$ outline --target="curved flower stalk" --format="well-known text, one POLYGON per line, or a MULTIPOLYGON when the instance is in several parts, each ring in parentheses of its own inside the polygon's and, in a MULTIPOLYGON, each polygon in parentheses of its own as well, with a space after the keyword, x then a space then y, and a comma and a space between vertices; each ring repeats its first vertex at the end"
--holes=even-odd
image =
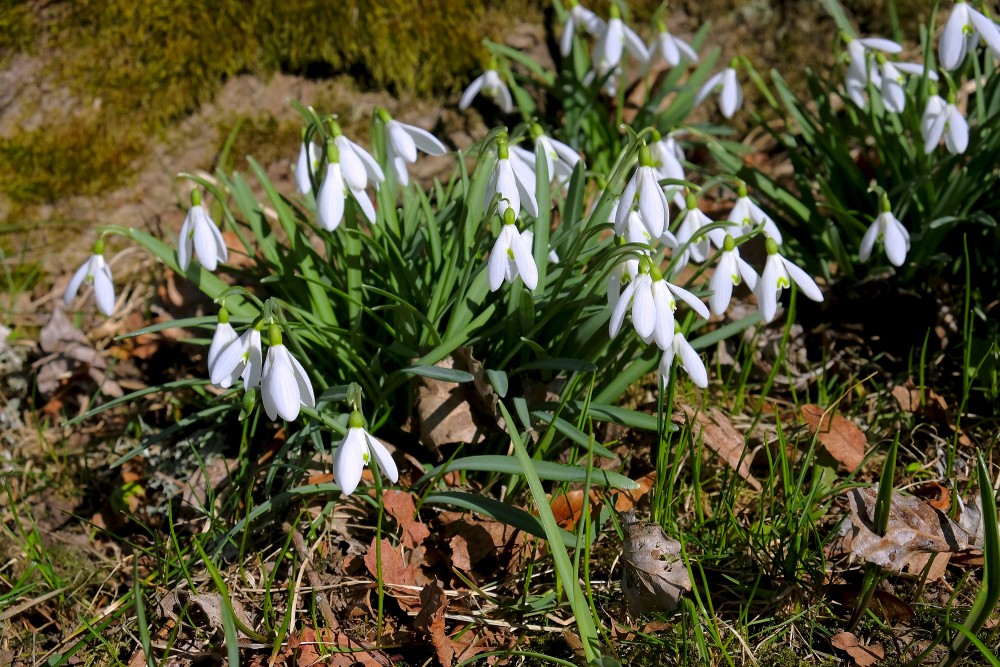
POLYGON ((1000 29, 995 22, 971 6, 964 0, 957 0, 941 34, 938 46, 939 60, 942 67, 949 71, 958 68, 964 60, 967 54, 977 46, 981 39, 995 55, 1000 58, 1000 29))
POLYGON ((308 195, 312 190, 312 178, 317 175, 321 164, 322 155, 320 146, 313 142, 306 140, 306 132, 305 127, 302 132, 302 141, 296 162, 295 175, 294 173, 297 188, 302 195, 308 195))
POLYGON ((743 93, 737 75, 736 67, 739 60, 734 58, 726 69, 714 75, 708 79, 699 91, 695 100, 695 105, 701 104, 709 95, 718 94, 719 109, 723 116, 728 119, 732 118, 743 105, 743 93))
POLYGON ((713 315, 722 315, 728 307, 731 300, 733 287, 745 283, 750 290, 754 290, 758 279, 757 275, 747 262, 742 259, 738 248, 732 235, 726 234, 720 256, 712 277, 709 283, 709 287, 712 292, 709 298, 709 305, 713 315))
POLYGON ((781 233, 773 219, 748 197, 745 183, 741 182, 737 192, 738 196, 727 218, 731 223, 741 226, 741 234, 748 234, 756 227, 763 225, 763 231, 768 237, 772 238, 780 245, 783 241, 781 233))
POLYGON ((882 239, 887 257, 892 264, 897 267, 902 266, 905 261, 906 255, 910 248, 910 235, 899 220, 892 214, 891 209, 887 196, 883 194, 881 200, 881 211, 870 226, 863 237, 859 251, 859 259, 864 262, 869 259, 877 239, 882 239))
POLYGON ((484 210, 488 210, 495 195, 500 194, 498 210, 502 218, 508 208, 513 208, 515 216, 519 214, 522 204, 529 214, 538 216, 538 205, 534 193, 535 179, 529 163, 524 162, 514 154, 511 154, 506 138, 502 136, 497 139, 498 157, 486 189, 484 204, 484 210))
POLYGON ((244 390, 248 391, 252 388, 260 385, 263 368, 263 357, 261 337, 261 331, 263 327, 263 320, 247 330, 237 339, 228 345, 215 359, 214 364, 209 366, 210 380, 212 384, 222 388, 228 388, 233 385, 237 378, 242 378, 244 382, 244 390))
POLYGON ((229 314, 227 309, 223 306, 219 312, 217 325, 211 342, 207 356, 207 365, 209 369, 213 368, 221 353, 239 337, 235 330, 229 322, 229 314))
POLYGON ((925 147, 925 153, 929 154, 937 147, 943 135, 947 150, 953 154, 960 154, 965 152, 968 146, 969 136, 969 129, 968 122, 954 103, 953 97, 947 102, 937 95, 932 95, 929 99, 921 120, 921 132, 925 147))
POLYGON ((872 56, 876 52, 895 54, 902 52, 902 46, 894 41, 879 37, 859 38, 855 39, 847 35, 842 35, 847 42, 849 63, 845 80, 845 86, 850 97, 858 107, 862 108, 866 105, 865 94, 869 80, 875 88, 881 87, 881 76, 872 56))
POLYGON ((312 386, 308 376, 301 364, 292 356, 283 344, 279 327, 272 323, 269 328, 269 346, 261 377, 261 394, 265 412, 270 420, 276 420, 279 415, 286 421, 294 421, 298 416, 301 406, 315 408, 315 399, 312 386))
POLYGON ((339 444, 333 460, 334 475, 344 495, 349 495, 355 491, 362 477, 363 468, 370 463, 373 455, 383 475, 394 483, 398 481, 398 469, 389 452, 383 444, 367 432, 364 426, 364 418, 356 408, 349 417, 347 433, 339 444))
POLYGON ((626 310, 630 309, 633 326, 642 340, 647 343, 654 342, 662 349, 666 349, 671 343, 675 325, 674 314, 676 307, 675 296, 685 302, 704 318, 709 318, 709 311, 700 300, 688 291, 664 280, 662 274, 649 258, 644 257, 640 262, 637 276, 628 283, 613 307, 609 327, 609 334, 612 339, 616 337, 623 325, 626 310))
POLYGON ((658 175, 653 166, 653 161, 650 149, 644 143, 639 152, 639 165, 623 191, 621 199, 616 211, 615 232, 620 236, 624 235, 629 214, 637 207, 640 220, 652 237, 660 238, 669 222, 669 207, 664 193, 658 182, 658 175))
POLYGON ((658 368, 658 374, 661 381, 665 383, 669 381, 671 369, 674 359, 679 357, 682 366, 697 387, 704 389, 708 386, 708 377, 706 368, 700 356, 680 332, 676 332, 673 336, 670 344, 663 352, 658 368))
POLYGON ((607 24, 592 11, 583 7, 575 0, 569 0, 568 5, 567 19, 563 25, 563 30, 560 41, 560 51, 563 56, 568 56, 572 50, 573 40, 578 26, 591 35, 601 35, 607 28, 607 24))
POLYGON ((328 231, 333 231, 341 224, 344 215, 346 200, 348 192, 353 195, 364 215, 372 223, 376 223, 376 217, 373 205, 367 194, 362 190, 354 190, 347 181, 344 172, 340 159, 342 154, 334 140, 328 140, 327 145, 327 158, 328 162, 325 175, 320 187, 316 207, 318 220, 321 226, 328 231))
POLYGON ((768 254, 764 269, 760 276, 754 291, 757 298, 759 308, 763 321, 767 323, 773 320, 777 312, 778 300, 783 289, 789 288, 792 282, 796 284, 803 294, 812 300, 819 302, 823 301, 823 295, 813 279, 800 268, 778 253, 778 245, 774 239, 767 239, 766 246, 768 254))
POLYGON ((490 254, 488 262, 488 274, 490 290, 495 292, 505 281, 512 283, 520 276, 529 290, 534 290, 537 285, 538 275, 532 252, 533 235, 529 236, 527 231, 519 233, 516 224, 516 217, 512 208, 507 208, 504 212, 504 224, 490 254))
POLYGON ((610 8, 610 15, 606 27, 601 33, 595 46, 592 56, 593 71, 600 80, 619 69, 625 50, 643 65, 649 60, 649 53, 645 45, 635 32, 623 23, 619 8, 613 3, 610 8))
POLYGON ((513 113, 513 101, 509 89, 495 69, 491 68, 483 72, 480 76, 473 80, 463 93, 460 99, 459 106, 461 110, 467 109, 475 97, 481 92, 494 101, 504 113, 513 113))
POLYGON ((191 205, 181 229, 178 247, 178 265, 182 271, 186 271, 190 263, 193 249, 205 270, 215 271, 219 262, 225 262, 228 258, 228 250, 220 231, 205 209, 201 204, 201 193, 196 189, 191 192, 191 205))
POLYGON ((378 117, 385 125, 388 137, 387 156, 393 168, 397 181, 404 186, 409 183, 408 165, 416 162, 418 149, 432 156, 444 156, 448 151, 447 147, 429 132, 421 128, 394 120, 384 108, 379 108, 376 113, 378 117))
POLYGON ((85 283, 92 285, 97 306, 101 313, 109 317, 113 315, 116 302, 112 274, 103 256, 104 246, 103 238, 99 237, 93 247, 93 253, 76 271, 69 282, 63 296, 64 305, 69 306, 81 287, 85 283))
POLYGON ((698 56, 695 50, 686 42, 671 34, 667 28, 664 20, 660 19, 657 26, 658 32, 649 46, 649 58, 650 62, 657 56, 661 57, 672 67, 676 67, 683 62, 698 63, 698 56))

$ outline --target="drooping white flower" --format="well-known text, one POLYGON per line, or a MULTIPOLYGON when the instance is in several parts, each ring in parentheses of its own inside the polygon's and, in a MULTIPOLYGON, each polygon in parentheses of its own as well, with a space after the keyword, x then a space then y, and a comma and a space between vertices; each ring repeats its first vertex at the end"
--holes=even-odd
POLYGON ((225 308, 221 308, 218 317, 218 321, 209 349, 207 356, 207 365, 210 373, 221 353, 239 337, 235 330, 229 322, 229 316, 228 312, 225 308))
POLYGON ((946 102, 936 94, 928 98, 928 103, 921 120, 921 131, 925 146, 925 153, 931 153, 937 146, 944 135, 947 150, 954 155, 964 153, 968 146, 969 136, 969 129, 968 122, 953 102, 946 102))
POLYGON ((938 78, 936 72, 926 70, 922 65, 914 63, 896 62, 890 62, 882 57, 880 88, 885 107, 889 112, 900 113, 904 110, 906 102, 905 89, 905 74, 920 76, 926 76, 935 82, 938 78))
POLYGON ((743 234, 749 233, 753 228, 763 225, 765 234, 776 241, 779 245, 783 242, 781 233, 773 219, 748 197, 745 184, 741 183, 738 192, 738 197, 728 216, 729 221, 741 226, 743 234))
POLYGON ((349 495, 355 491, 361 479, 363 468, 370 463, 373 455, 383 475, 394 483, 398 480, 398 469, 386 447, 364 429, 364 420, 359 411, 354 410, 349 418, 349 427, 346 435, 339 444, 334 456, 333 464, 335 477, 344 495, 349 495))
POLYGON ((260 385, 263 367, 263 357, 260 328, 250 327, 238 339, 228 345, 215 360, 214 365, 210 366, 209 371, 212 384, 224 388, 228 388, 239 378, 243 378, 245 391, 260 385))
POLYGON ((217 268, 219 262, 225 262, 228 258, 228 250, 220 231, 205 209, 201 204, 201 196, 199 190, 193 190, 191 196, 192 205, 189 210, 181 229, 178 247, 178 265, 182 271, 186 271, 190 263, 193 250, 206 270, 213 271, 217 268))
POLYGON ((697 207, 697 201, 694 193, 688 192, 685 199, 685 208, 682 214, 681 223, 677 229, 676 236, 678 247, 683 249, 677 260, 678 270, 684 267, 692 260, 698 263, 704 262, 710 253, 713 236, 717 237, 716 246, 721 247, 726 232, 720 229, 701 231, 706 227, 713 224, 712 220, 697 207))
POLYGON ((297 418, 301 406, 315 408, 315 399, 312 386, 306 371, 281 342, 281 335, 277 325, 271 324, 269 332, 269 346, 261 377, 261 395, 265 412, 270 420, 276 420, 279 415, 286 421, 293 421, 297 418))
POLYGON ((690 306, 700 315, 708 319, 710 313, 703 303, 688 291, 664 280, 658 268, 647 258, 642 259, 637 276, 629 282, 613 306, 609 327, 609 333, 612 339, 617 336, 624 321, 626 310, 630 310, 632 322, 638 335, 646 343, 654 342, 662 349, 666 349, 674 332, 674 312, 676 308, 675 295, 690 306))
POLYGON ((730 66, 721 72, 717 73, 708 79, 699 91, 695 100, 696 105, 700 104, 711 94, 718 93, 719 110, 726 119, 730 119, 743 105, 743 92, 737 77, 734 60, 730 66))
POLYGON ((955 4, 942 32, 938 47, 940 65, 947 70, 954 70, 963 62, 968 52, 976 47, 981 38, 995 55, 1000 56, 1000 29, 995 22, 971 6, 964 0, 958 0, 955 4))
POLYGON ((496 291, 505 280, 512 284, 519 275, 529 290, 533 290, 537 285, 538 275, 532 252, 532 239, 527 238, 517 230, 513 208, 507 208, 504 213, 504 222, 500 233, 491 251, 488 263, 488 277, 491 291, 496 291))
POLYGON ((621 63, 623 54, 626 50, 643 65, 649 60, 649 53, 645 45, 635 32, 624 24, 620 16, 620 11, 616 5, 612 4, 610 10, 610 16, 606 26, 600 35, 592 55, 593 70, 598 78, 603 78, 609 74, 618 70, 621 63))
POLYGON ((805 296, 817 302, 823 301, 823 295, 813 279, 800 268, 778 253, 778 246, 775 240, 768 238, 766 244, 768 255, 764 269, 757 282, 755 293, 762 319, 766 323, 773 320, 777 312, 777 302, 782 290, 788 288, 793 281, 805 296))
POLYGON ((640 219, 652 237, 661 237, 669 221, 669 207, 664 193, 658 182, 658 175, 653 166, 653 161, 650 149, 644 144, 640 149, 639 165, 623 191, 620 203, 617 209, 615 223, 616 233, 620 236, 624 235, 629 213, 637 206, 640 219))
POLYGON ((296 186, 300 193, 304 195, 309 194, 312 190, 312 177, 318 173, 321 162, 322 155, 320 146, 311 141, 306 142, 304 135, 303 140, 300 146, 300 150, 296 162, 295 175, 296 186))
POLYGON ((476 95, 482 92, 493 100, 504 113, 511 113, 513 109, 513 102, 510 91, 495 69, 487 69, 469 85, 460 98, 459 108, 463 110, 467 109, 476 95))
POLYGON ((698 56, 694 49, 686 42, 671 34, 667 28, 662 18, 658 25, 658 32, 649 48, 650 60, 658 56, 662 57, 671 67, 676 67, 683 61, 694 63, 698 62, 698 56))
POLYGON ((591 35, 598 35, 604 33, 607 24, 594 13, 580 5, 574 0, 569 0, 567 18, 563 26, 563 30, 560 42, 560 51, 563 56, 568 56, 572 49, 573 39, 578 26, 591 35))
POLYGON ((743 260, 732 236, 727 234, 713 275, 708 285, 712 292, 709 298, 709 305, 712 313, 716 315, 722 315, 728 307, 731 300, 733 287, 743 282, 753 291, 759 278, 747 262, 743 260))
MULTIPOLYGON (((541 145, 549 179, 563 184, 570 177, 575 166, 581 159, 578 153, 568 145, 545 135, 541 126, 536 123, 532 123, 530 132, 537 145, 541 145)), ((537 154, 517 146, 510 146, 510 150, 529 165, 534 165, 533 171, 537 171, 537 154)))
POLYGON ((432 156, 441 156, 448 152, 447 147, 430 133, 421 128, 394 120, 384 108, 379 108, 376 113, 385 125, 388 137, 387 156, 392 166, 398 182, 405 187, 409 182, 409 177, 407 165, 416 162, 418 149, 432 156))
POLYGON ((614 265, 609 273, 607 289, 607 296, 609 308, 614 310, 622 294, 622 286, 634 279, 638 275, 640 262, 636 257, 627 257, 614 265))
MULTIPOLYGON (((667 179, 683 181, 686 177, 682 163, 684 156, 682 149, 676 140, 672 135, 662 136, 654 128, 652 137, 654 141, 649 145, 654 167, 657 173, 658 181, 667 179)), ((666 197, 673 200, 678 207, 684 207, 683 185, 664 185, 663 189, 666 197)))
POLYGON ((671 368, 675 357, 679 357, 682 366, 697 387, 705 389, 708 385, 707 370, 701 358, 681 333, 677 331, 672 338, 671 345, 664 349, 658 369, 660 380, 665 383, 669 381, 671 368))
POLYGON ((519 215, 522 204, 527 212, 534 216, 538 216, 538 206, 535 196, 535 176, 531 166, 511 151, 505 139, 497 139, 498 157, 485 192, 484 210, 488 210, 495 195, 500 194, 498 210, 502 218, 508 208, 513 208, 515 215, 519 215))
POLYGON ((857 106, 865 107, 865 93, 869 80, 875 88, 881 87, 881 76, 879 69, 874 61, 874 52, 897 54, 902 51, 902 46, 891 40, 879 37, 872 37, 855 39, 845 35, 849 59, 849 64, 845 80, 845 85, 850 96, 857 106))
MULTIPOLYGON (((331 119, 329 123, 330 132, 337 149, 337 160, 341 166, 342 176, 349 189, 356 194, 361 192, 370 184, 377 189, 384 180, 384 173, 375 158, 365 149, 345 136, 337 122, 331 119)), ((330 150, 328 141, 327 147, 328 161, 333 161, 329 154, 330 150)))
POLYGON ((82 285, 86 283, 92 285, 96 302, 100 312, 109 317, 113 314, 115 303, 115 298, 112 274, 103 256, 104 242, 100 238, 95 243, 93 253, 77 270, 70 280, 64 293, 63 300, 68 307, 82 285))
POLYGON ((345 178, 343 168, 340 160, 343 155, 334 141, 327 141, 327 156, 328 162, 325 175, 320 187, 316 205, 318 221, 323 228, 329 231, 335 230, 343 220, 348 193, 352 194, 366 218, 373 224, 376 220, 375 212, 371 201, 364 190, 356 190, 352 188, 345 178))
POLYGON ((866 262, 870 257, 875 244, 878 239, 882 239, 887 257, 894 266, 902 266, 905 261, 906 255, 910 248, 910 235, 899 220, 892 214, 888 199, 884 194, 881 201, 881 212, 869 227, 862 239, 859 251, 859 259, 866 262))

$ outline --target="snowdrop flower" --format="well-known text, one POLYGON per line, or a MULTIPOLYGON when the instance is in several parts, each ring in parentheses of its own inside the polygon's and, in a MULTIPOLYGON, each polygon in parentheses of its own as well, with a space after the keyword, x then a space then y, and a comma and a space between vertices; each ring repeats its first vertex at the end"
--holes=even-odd
POLYGON ((610 8, 610 17, 606 27, 600 35, 592 55, 593 69, 598 78, 602 78, 617 70, 622 60, 623 52, 627 51, 644 65, 649 59, 649 53, 645 45, 635 32, 625 25, 620 16, 620 11, 617 5, 612 4, 610 8))
POLYGON ((193 190, 191 194, 191 205, 181 229, 178 247, 178 266, 182 271, 186 271, 190 263, 193 249, 197 254, 198 258, 206 270, 213 271, 217 268, 218 263, 228 261, 228 250, 220 231, 201 204, 201 193, 197 190, 193 190))
POLYGON ((602 34, 606 29, 606 23, 593 12, 581 6, 574 0, 569 0, 568 5, 568 11, 560 42, 560 51, 563 56, 568 56, 572 49, 573 39, 578 25, 585 31, 593 35, 602 34))
POLYGON ((622 193, 621 201, 616 212, 615 231, 618 236, 624 235, 629 213, 637 206, 640 219, 652 237, 661 237, 669 221, 669 207, 664 193, 658 182, 658 174, 654 168, 650 149, 645 144, 640 148, 639 164, 622 193))
MULTIPOLYGON (((530 129, 531 135, 537 145, 541 145, 544 158, 546 162, 547 172, 551 180, 562 183, 569 179, 575 166, 581 159, 578 153, 568 145, 545 135, 543 130, 539 124, 533 122, 530 129)), ((536 154, 512 145, 511 150, 517 153, 520 158, 532 165, 537 159, 536 154)))
POLYGON ((334 140, 329 140, 327 144, 327 156, 328 162, 325 175, 320 187, 316 205, 317 217, 321 226, 328 231, 333 231, 339 226, 343 219, 348 191, 353 195, 366 218, 373 224, 376 220, 375 212, 371 201, 366 193, 362 190, 354 190, 346 180, 340 159, 343 155, 334 140))
POLYGON ((632 322, 638 335, 646 343, 655 342, 662 349, 666 349, 670 345, 674 330, 674 312, 676 308, 675 296, 686 302, 701 316, 708 318, 709 312, 702 302, 689 292, 664 280, 662 274, 649 258, 644 257, 637 275, 625 288, 613 307, 609 327, 609 334, 612 339, 616 337, 620 330, 624 320, 626 310, 630 308, 632 322))
POLYGON ((865 107, 865 99, 864 94, 869 81, 877 88, 881 86, 881 76, 877 67, 871 57, 872 52, 879 52, 893 54, 899 54, 902 50, 902 46, 891 40, 879 37, 861 38, 855 39, 845 34, 844 38, 847 42, 849 62, 845 83, 848 93, 857 106, 865 107))
POLYGON ((484 205, 484 210, 488 210, 495 195, 500 194, 498 211, 503 217, 508 208, 513 208, 516 217, 520 212, 521 204, 533 216, 538 216, 538 207, 534 191, 535 177, 529 165, 510 153, 509 147, 505 138, 497 138, 498 158, 486 189, 484 205))
POLYGON ((705 389, 708 385, 707 370, 701 358, 681 333, 677 332, 673 336, 670 346, 664 350, 658 369, 660 380, 665 383, 669 381, 670 373, 675 357, 679 357, 682 366, 697 387, 705 389))
POLYGON ((1000 55, 1000 29, 994 21, 972 7, 964 0, 957 0, 941 35, 938 47, 939 59, 942 67, 947 70, 954 70, 964 61, 966 54, 976 46, 981 38, 994 54, 1000 55))
MULTIPOLYGON (((681 162, 685 158, 682 150, 674 137, 670 135, 663 137, 654 128, 652 136, 653 140, 650 149, 658 180, 670 179, 675 180, 685 180, 686 176, 681 162)), ((667 198, 672 199, 679 208, 684 206, 683 186, 678 185, 666 185, 663 189, 667 198)))
POLYGON ((511 113, 513 109, 513 102, 510 91, 495 69, 490 68, 485 71, 471 83, 460 98, 459 108, 463 110, 467 109, 476 95, 482 92, 496 103, 504 113, 511 113))
POLYGON ((728 217, 729 221, 742 227, 742 234, 749 233, 753 228, 763 225, 765 234, 776 241, 780 245, 782 241, 782 236, 776 224, 770 216, 751 200, 747 195, 746 185, 741 183, 738 190, 738 197, 728 217))
POLYGON ((908 232, 902 224, 892 213, 888 198, 883 194, 881 201, 881 211, 870 226, 863 237, 859 251, 859 259, 866 262, 870 257, 875 244, 880 237, 883 241, 886 254, 889 260, 893 265, 898 267, 903 265, 906 255, 910 248, 910 238, 908 232))
POLYGON ((651 61, 655 56, 660 56, 672 67, 676 67, 684 60, 693 63, 698 62, 698 55, 688 43, 672 35, 666 27, 665 22, 661 19, 658 24, 658 33, 649 48, 651 61))
POLYGON ((712 293, 709 298, 709 304, 712 314, 719 315, 723 314, 728 307, 731 300, 733 286, 741 284, 741 278, 752 291, 755 287, 758 277, 752 268, 743 260, 732 236, 726 233, 721 253, 714 273, 709 283, 712 293))
POLYGON ((245 392, 260 385, 263 366, 263 356, 260 330, 264 327, 262 322, 248 329, 236 340, 228 345, 217 357, 214 364, 209 367, 211 384, 224 388, 230 388, 238 377, 243 379, 245 392))
POLYGON ((210 371, 223 351, 238 338, 238 335, 233 327, 229 323, 229 313, 223 306, 218 313, 218 321, 209 349, 207 357, 207 364, 210 371))
POLYGON ((317 174, 321 163, 321 153, 320 146, 311 141, 307 141, 305 129, 303 129, 303 137, 296 163, 295 178, 297 188, 302 195, 308 195, 312 190, 312 175, 317 174))
MULTIPOLYGON (((329 122, 330 134, 337 148, 343 178, 350 190, 356 194, 361 193, 370 182, 377 190, 384 178, 384 174, 378 163, 370 153, 361 146, 344 136, 339 124, 332 118, 329 122)), ((329 155, 330 150, 328 145, 328 160, 332 160, 329 155)))
POLYGON ((953 100, 947 103, 937 95, 932 95, 928 100, 927 106, 921 120, 921 131, 925 146, 925 153, 929 154, 937 147, 943 134, 945 139, 946 149, 953 154, 959 154, 964 153, 968 146, 969 134, 969 127, 965 118, 955 105, 953 100))
POLYGON ((407 165, 416 162, 418 149, 430 155, 437 156, 445 155, 448 151, 446 146, 430 133, 418 127, 395 121, 384 108, 379 108, 376 113, 385 125, 388 137, 387 153, 398 182, 405 187, 409 182, 407 165))
POLYGON ((310 380, 301 364, 293 357, 282 343, 281 332, 277 325, 271 324, 269 328, 269 346, 262 373, 261 384, 264 409, 269 419, 276 420, 279 415, 286 421, 293 421, 297 418, 301 406, 315 408, 315 398, 310 380))
MULTIPOLYGON (((637 277, 639 270, 639 262, 638 258, 632 257, 627 257, 613 266, 609 274, 607 289, 607 297, 609 307, 613 312, 621 296, 622 292, 622 285, 626 284, 637 277)), ((616 236, 616 242, 620 241, 616 236)))
POLYGON ((905 82, 905 74, 921 76, 926 76, 933 81, 939 79, 934 71, 928 71, 920 64, 900 62, 890 62, 880 55, 876 57, 881 63, 881 73, 880 88, 885 107, 889 112, 900 113, 905 109, 906 99, 904 86, 905 82))
POLYGON ((737 77, 737 73, 735 67, 738 61, 734 59, 724 71, 717 73, 708 79, 699 91, 695 100, 695 105, 701 104, 710 94, 719 93, 719 109, 723 116, 729 120, 741 107, 743 103, 743 93, 737 77))
POLYGON ((112 276, 109 268, 103 256, 104 242, 102 238, 98 238, 93 248, 93 254, 79 267, 70 280, 63 297, 64 304, 68 307, 84 282, 93 286, 96 303, 100 312, 109 317, 113 314, 115 303, 115 296, 112 276))
POLYGON ((717 246, 721 248, 725 233, 722 229, 717 229, 702 233, 702 228, 714 224, 712 220, 697 207, 697 201, 694 193, 688 192, 685 201, 685 209, 681 223, 677 230, 676 237, 678 246, 683 248, 682 253, 678 259, 678 270, 684 267, 692 260, 698 263, 704 262, 711 251, 710 241, 714 240, 717 246))
POLYGON ((793 281, 805 296, 817 302, 823 301, 823 296, 814 280, 800 268, 778 253, 778 246, 775 240, 769 238, 766 242, 766 247, 768 254, 764 269, 758 280, 754 291, 756 295, 762 319, 765 323, 771 322, 775 317, 777 310, 777 302, 782 290, 789 287, 793 281))
POLYGON ((359 410, 354 410, 349 417, 347 434, 340 443, 334 457, 333 463, 335 477, 344 495, 349 495, 355 491, 361 479, 363 468, 370 463, 373 455, 383 475, 394 483, 398 480, 398 469, 386 447, 364 429, 364 420, 359 410))
POLYGON ((536 289, 538 276, 532 252, 532 238, 526 238, 524 234, 518 232, 515 221, 516 217, 512 208, 504 210, 504 224, 490 254, 488 262, 488 274, 490 290, 495 292, 505 280, 512 283, 519 275, 529 290, 536 289))

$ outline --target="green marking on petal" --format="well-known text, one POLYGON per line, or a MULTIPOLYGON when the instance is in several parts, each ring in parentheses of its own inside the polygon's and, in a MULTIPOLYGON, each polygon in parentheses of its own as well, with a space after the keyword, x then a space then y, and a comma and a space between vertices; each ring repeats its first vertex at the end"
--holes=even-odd
POLYGON ((780 289, 785 288, 789 288, 790 284, 787 278, 783 277, 779 277, 777 281, 777 287, 780 289))

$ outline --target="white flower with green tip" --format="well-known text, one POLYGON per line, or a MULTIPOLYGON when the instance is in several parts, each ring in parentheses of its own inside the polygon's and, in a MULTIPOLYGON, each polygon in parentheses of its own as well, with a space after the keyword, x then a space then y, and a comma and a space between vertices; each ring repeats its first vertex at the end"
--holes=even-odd
POLYGON ((887 258, 896 267, 902 266, 905 261, 906 255, 910 248, 910 235, 902 224, 892 213, 888 198, 883 194, 881 201, 881 211, 869 227, 862 239, 859 251, 859 259, 866 262, 870 257, 876 241, 882 239, 887 258))
POLYGON ((738 60, 734 59, 726 69, 710 77, 698 92, 695 99, 695 105, 701 104, 709 95, 718 94, 719 109, 723 116, 728 119, 732 118, 743 105, 743 92, 737 76, 735 66, 738 60))
POLYGON ((569 55, 572 49, 573 39, 578 26, 591 35, 598 35, 604 33, 607 24, 593 12, 581 6, 574 0, 570 0, 568 4, 567 18, 563 26, 563 30, 560 41, 560 51, 563 56, 569 55))
POLYGON ((958 0, 955 4, 942 32, 938 46, 939 60, 942 67, 947 70, 954 70, 963 62, 967 54, 978 45, 981 38, 994 54, 1000 57, 1000 29, 994 21, 972 7, 964 0, 958 0))
POLYGON ((302 406, 311 408, 315 407, 315 399, 312 386, 307 373, 301 365, 290 353, 282 343, 281 332, 277 325, 271 324, 269 328, 269 346, 261 377, 261 396, 265 412, 270 420, 276 420, 279 415, 286 421, 295 421, 302 406))
POLYGON ((655 342, 662 350, 669 346, 674 332, 674 312, 676 308, 675 296, 689 305, 702 317, 709 318, 709 311, 699 299, 686 290, 664 280, 662 274, 652 261, 644 257, 640 262, 637 276, 628 283, 613 307, 609 327, 609 334, 612 339, 617 336, 624 321, 626 310, 630 310, 632 323, 637 333, 645 343, 655 342))
POLYGON ((103 256, 104 242, 100 237, 95 243, 92 256, 87 259, 76 271, 69 282, 63 296, 64 303, 69 306, 81 287, 85 283, 93 286, 94 295, 99 311, 109 318, 113 313, 116 302, 112 274, 103 256))
POLYGON ((969 129, 968 122, 954 103, 954 98, 947 102, 937 95, 931 95, 921 119, 921 132, 925 145, 925 153, 929 154, 937 147, 943 135, 947 150, 953 154, 960 154, 965 152, 968 146, 969 138, 969 129))
POLYGON ((496 70, 491 68, 484 71, 480 76, 473 80, 464 92, 460 99, 459 106, 461 110, 467 109, 475 97, 481 92, 494 101, 504 113, 511 113, 513 109, 513 102, 510 91, 496 70))
POLYGON ((408 165, 416 162, 418 149, 432 156, 445 155, 448 151, 447 147, 429 132, 421 128, 394 120, 385 109, 381 108, 377 110, 378 117, 385 125, 388 137, 387 156, 399 183, 406 186, 409 182, 408 165))
POLYGON ((496 291, 505 281, 512 283, 520 276, 529 290, 536 289, 538 276, 532 252, 532 238, 527 238, 524 233, 518 232, 513 208, 507 208, 504 212, 504 224, 490 254, 488 262, 488 275, 490 291, 496 291))
POLYGON ((624 236, 629 215, 634 209, 638 210, 639 218, 652 237, 660 238, 669 223, 669 206, 665 195, 658 182, 658 175, 655 169, 650 149, 643 143, 639 153, 639 164, 622 193, 621 200, 616 210, 615 233, 620 236, 624 236))
POLYGON ((768 237, 772 238, 780 245, 783 241, 781 233, 773 219, 748 197, 745 184, 741 183, 738 190, 738 197, 727 219, 731 222, 740 226, 743 234, 747 234, 762 224, 764 232, 768 237))
POLYGON ((597 77, 603 78, 612 72, 617 70, 622 60, 623 55, 626 50, 643 65, 649 61, 649 53, 645 45, 635 32, 623 23, 617 5, 612 4, 610 10, 610 17, 604 30, 600 35, 592 56, 593 69, 597 77))
POLYGON ((348 192, 352 195, 367 219, 373 224, 376 220, 374 208, 365 190, 355 190, 351 188, 344 176, 344 172, 340 160, 343 155, 335 142, 331 140, 327 142, 327 158, 328 162, 325 175, 320 187, 316 205, 317 217, 321 227, 329 231, 335 230, 343 220, 348 192))
POLYGON ((370 464, 373 455, 383 475, 394 483, 398 481, 398 469, 386 447, 364 429, 364 419, 359 411, 354 410, 349 417, 347 434, 339 444, 334 456, 333 464, 335 477, 344 495, 349 495, 355 491, 362 477, 363 468, 370 464))
POLYGON ((228 345, 216 358, 214 364, 209 367, 209 372, 211 383, 219 387, 228 388, 239 378, 243 378, 245 391, 260 385, 263 367, 263 357, 261 335, 262 322, 244 331, 239 338, 228 345))
POLYGON ((301 194, 306 195, 312 191, 312 178, 317 174, 321 164, 322 155, 320 146, 311 141, 306 141, 305 136, 305 131, 303 131, 303 140, 300 146, 300 150, 296 161, 295 178, 297 188, 301 194))
POLYGON ((484 210, 488 210, 494 197, 499 194, 498 211, 502 218, 508 208, 514 209, 515 216, 520 214, 522 204, 528 213, 534 216, 538 216, 538 206, 535 196, 535 179, 531 166, 512 153, 504 136, 497 139, 498 157, 486 189, 484 200, 484 210))
POLYGON ((229 322, 229 313, 224 307, 219 310, 218 321, 209 349, 207 356, 207 367, 212 370, 221 353, 239 337, 235 330, 229 322))
POLYGON ((677 67, 683 61, 694 63, 698 62, 698 56, 694 49, 686 42, 671 34, 667 28, 662 18, 658 24, 658 32, 649 48, 650 60, 657 56, 661 57, 672 67, 677 67))
POLYGON ((793 281, 802 293, 809 298, 818 302, 824 301, 822 293, 813 279, 800 268, 778 253, 778 245, 774 239, 769 238, 766 242, 766 247, 768 254, 764 269, 757 282, 755 293, 762 319, 765 323, 772 322, 777 312, 778 300, 783 289, 788 289, 793 281))
POLYGON ((178 266, 182 271, 186 271, 192 258, 192 251, 197 254, 198 259, 206 270, 215 271, 219 262, 225 262, 228 258, 228 249, 219 229, 201 204, 201 195, 197 189, 191 192, 191 205, 181 229, 178 247, 178 266))
POLYGON ((708 377, 706 368, 700 356, 680 332, 676 332, 673 336, 670 344, 663 352, 658 368, 658 374, 661 380, 665 383, 669 381, 671 368, 675 358, 679 357, 682 366, 697 387, 705 389, 708 385, 708 377))
POLYGON ((732 236, 727 233, 715 270, 709 284, 712 293, 709 298, 709 305, 712 313, 716 315, 722 315, 728 307, 731 300, 733 287, 744 282, 751 291, 755 288, 758 279, 757 275, 747 262, 743 260, 732 236))

